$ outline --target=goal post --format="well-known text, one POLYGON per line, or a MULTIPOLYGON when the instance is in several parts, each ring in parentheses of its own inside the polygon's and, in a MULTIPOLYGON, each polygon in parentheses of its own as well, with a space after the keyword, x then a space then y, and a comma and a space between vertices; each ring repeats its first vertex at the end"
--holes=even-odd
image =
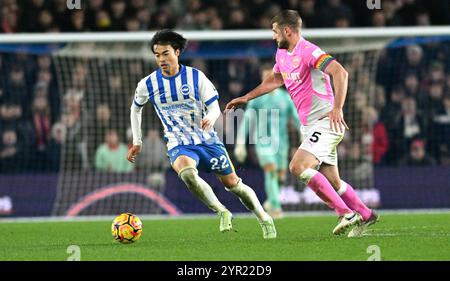
MULTIPOLYGON (((182 181, 177 188, 167 184, 166 171, 169 167, 162 138, 160 121, 151 106, 146 106, 143 115, 143 129, 144 149, 140 160, 134 165, 127 163, 125 157, 120 158, 117 151, 126 151, 131 140, 129 110, 136 85, 140 79, 157 69, 148 43, 155 32, 114 33, 14 34, 0 35, 0 55, 24 54, 34 60, 41 55, 49 55, 52 61, 57 88, 57 97, 46 96, 50 104, 57 103, 60 110, 51 127, 60 129, 65 135, 59 138, 60 150, 57 193, 52 214, 56 216, 101 215, 117 214, 131 208, 138 214, 152 214, 167 213, 173 215, 182 214, 183 198, 167 198, 167 189, 183 188, 182 181)), ((309 29, 302 32, 303 36, 334 56, 349 71, 349 87, 344 112, 347 123, 351 128, 338 148, 339 167, 342 177, 354 185, 368 204, 374 207, 382 206, 374 181, 374 166, 379 164, 374 157, 374 149, 388 150, 373 132, 378 120, 388 121, 382 115, 396 86, 404 84, 405 50, 410 46, 417 46, 423 50, 431 43, 448 47, 450 27, 416 27, 412 28, 383 28, 309 29), (392 55, 387 65, 386 53, 392 55)), ((259 66, 266 62, 273 62, 276 49, 270 30, 210 31, 180 31, 190 41, 187 50, 181 57, 181 63, 199 68, 211 79, 219 91, 221 108, 228 101, 259 84, 259 66)), ((284 209, 288 211, 327 209, 312 193, 295 179, 289 176, 283 186, 281 197, 284 209)), ((216 124, 216 128, 222 137, 235 132, 234 121, 222 116, 216 124)), ((233 163, 238 167, 258 168, 253 148, 249 146, 249 157, 245 164, 233 163)), ((294 128, 290 129, 290 145, 293 150, 301 143, 294 128)), ((426 72, 436 59, 423 56, 422 60, 426 72)), ((263 190, 262 179, 253 181, 255 190, 263 190)), ((225 143, 231 157, 234 143, 225 143)), ((389 124, 385 124, 385 131, 389 131, 389 124)), ((238 169, 238 173, 245 173, 245 169, 238 169)), ((395 150, 389 157, 396 158, 395 150)), ((442 63, 448 69, 448 60, 442 63)), ((25 174, 31 164, 22 170, 25 174)))

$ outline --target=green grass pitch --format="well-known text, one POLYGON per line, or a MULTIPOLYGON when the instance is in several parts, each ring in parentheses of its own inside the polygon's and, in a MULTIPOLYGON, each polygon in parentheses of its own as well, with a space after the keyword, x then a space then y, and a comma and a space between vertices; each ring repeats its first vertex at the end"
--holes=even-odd
POLYGON ((381 221, 372 227, 367 236, 359 238, 335 237, 331 232, 336 223, 336 216, 311 216, 287 217, 276 221, 278 238, 274 240, 263 240, 261 230, 256 219, 237 215, 233 221, 236 232, 220 233, 218 229, 218 218, 203 218, 143 220, 143 234, 140 240, 133 244, 123 245, 113 240, 110 231, 110 221, 40 222, 0 222, 3 237, 0 241, 0 260, 40 260, 65 261, 70 255, 66 249, 71 245, 80 246, 81 261, 138 260, 216 261, 227 260, 231 261, 314 260, 347 260, 366 261, 373 253, 370 246, 374 245, 380 248, 381 260, 450 260, 450 213, 412 214, 385 214, 381 213, 381 221))

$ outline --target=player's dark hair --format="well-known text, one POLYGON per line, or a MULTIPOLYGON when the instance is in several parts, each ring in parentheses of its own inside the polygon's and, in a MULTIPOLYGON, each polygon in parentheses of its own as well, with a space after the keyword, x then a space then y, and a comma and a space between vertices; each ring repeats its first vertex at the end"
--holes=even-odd
POLYGON ((150 46, 153 53, 154 53, 154 45, 158 44, 159 45, 170 45, 175 50, 180 50, 180 53, 182 53, 186 47, 187 43, 187 39, 186 39, 181 35, 180 34, 168 29, 165 29, 158 31, 153 37, 150 43, 150 46))
POLYGON ((287 26, 294 30, 295 31, 299 30, 302 24, 302 20, 300 16, 296 10, 284 10, 272 18, 271 24, 277 23, 277 25, 281 28, 283 28, 287 26))

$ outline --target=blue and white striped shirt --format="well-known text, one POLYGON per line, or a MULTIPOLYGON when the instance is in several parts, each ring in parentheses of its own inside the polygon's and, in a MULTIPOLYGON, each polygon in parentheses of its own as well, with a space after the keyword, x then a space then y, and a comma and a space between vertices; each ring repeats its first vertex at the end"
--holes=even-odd
POLYGON ((149 101, 152 103, 159 118, 164 128, 164 135, 168 150, 180 145, 193 145, 203 143, 213 143, 219 140, 214 129, 207 131, 203 131, 199 123, 207 113, 207 107, 219 97, 217 91, 211 82, 202 71, 188 66, 180 65, 180 70, 175 76, 163 76, 160 69, 155 71, 140 81, 137 86, 134 99, 133 106, 140 108, 149 101))

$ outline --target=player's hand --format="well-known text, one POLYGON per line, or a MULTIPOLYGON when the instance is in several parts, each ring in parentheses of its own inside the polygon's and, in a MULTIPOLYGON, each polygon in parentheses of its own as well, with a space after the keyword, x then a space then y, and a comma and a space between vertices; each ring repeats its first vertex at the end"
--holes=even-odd
POLYGON ((241 163, 244 162, 247 155, 246 150, 245 144, 236 144, 234 151, 234 155, 235 155, 237 161, 241 163))
POLYGON ((129 162, 134 163, 137 155, 141 152, 141 146, 139 145, 134 145, 129 149, 128 153, 127 158, 129 162))
POLYGON ((202 119, 200 123, 201 127, 204 131, 206 131, 212 128, 213 126, 213 122, 208 118, 206 117, 202 119))
POLYGON ((239 97, 232 100, 225 106, 225 113, 226 113, 231 110, 234 110, 238 105, 245 104, 249 101, 248 100, 246 96, 241 96, 243 97, 239 97))
POLYGON ((343 116, 343 112, 342 109, 338 108, 334 108, 326 115, 329 117, 330 121, 330 128, 334 131, 340 133, 344 133, 345 129, 349 130, 349 128, 346 123, 343 116))

